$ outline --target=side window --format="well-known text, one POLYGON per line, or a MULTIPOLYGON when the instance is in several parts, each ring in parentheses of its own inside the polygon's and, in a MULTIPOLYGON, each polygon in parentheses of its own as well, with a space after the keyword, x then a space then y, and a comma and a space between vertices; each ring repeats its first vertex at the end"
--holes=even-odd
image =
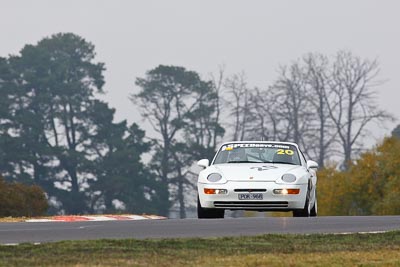
POLYGON ((228 151, 220 151, 217 156, 213 164, 227 163, 225 162, 227 162, 228 155, 228 151))

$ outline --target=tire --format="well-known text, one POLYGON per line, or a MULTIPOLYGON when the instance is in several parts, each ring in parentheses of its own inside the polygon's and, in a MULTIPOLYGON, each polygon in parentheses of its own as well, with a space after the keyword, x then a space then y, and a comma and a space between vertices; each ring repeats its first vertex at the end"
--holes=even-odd
POLYGON ((310 217, 311 211, 310 202, 309 204, 310 194, 310 190, 309 188, 307 194, 304 208, 299 210, 293 210, 293 217, 310 217))
POLYGON ((318 211, 317 196, 317 191, 315 191, 315 201, 310 213, 310 216, 313 217, 317 217, 318 211))
POLYGON ((224 214, 225 210, 224 209, 206 208, 202 208, 198 196, 197 206, 197 210, 198 218, 201 219, 215 219, 224 218, 224 214))

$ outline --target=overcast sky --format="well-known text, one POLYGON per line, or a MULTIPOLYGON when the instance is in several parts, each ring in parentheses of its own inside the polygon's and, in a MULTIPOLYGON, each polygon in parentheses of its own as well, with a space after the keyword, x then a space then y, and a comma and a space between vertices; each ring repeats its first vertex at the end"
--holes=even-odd
MULTIPOLYGON (((272 1, 262 0, 258 1, 208 0, 195 1, 185 0, 176 1, 166 0, 153 1, 117 0, 110 1, 92 0, 25 0, 0 0, 0 57, 15 54, 26 44, 35 44, 42 38, 58 32, 74 32, 96 45, 97 61, 105 62, 107 70, 105 74, 107 94, 105 98, 117 111, 117 118, 141 123, 140 117, 128 98, 131 93, 137 92, 134 82, 136 77, 143 77, 146 71, 160 64, 179 65, 199 72, 204 78, 211 72, 216 72, 219 65, 226 64, 228 74, 245 71, 251 86, 266 87, 276 78, 276 69, 281 65, 286 64, 308 52, 319 52, 330 55, 341 49, 348 49, 357 55, 371 59, 378 58, 381 68, 380 78, 388 81, 379 88, 379 105, 400 119, 400 1, 342 0, 288 1, 280 0, 272 1)), ((377 138, 389 133, 396 124, 388 124, 388 129, 374 132, 377 138)))

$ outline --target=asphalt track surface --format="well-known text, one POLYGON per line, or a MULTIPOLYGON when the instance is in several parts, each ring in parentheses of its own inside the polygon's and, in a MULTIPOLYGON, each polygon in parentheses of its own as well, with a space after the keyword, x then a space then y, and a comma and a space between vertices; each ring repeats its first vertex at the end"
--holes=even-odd
POLYGON ((346 217, 333 217, 299 218, 286 217, 278 218, 234 218, 207 220, 189 219, 178 220, 176 219, 156 220, 84 222, 53 222, 31 223, 26 222, 12 223, 0 223, 0 244, 34 243, 51 242, 65 240, 86 240, 110 238, 116 239, 133 238, 141 239, 150 238, 168 238, 201 237, 246 236, 273 233, 295 233, 300 234, 325 233, 379 232, 393 230, 400 230, 400 216, 350 216, 346 217))

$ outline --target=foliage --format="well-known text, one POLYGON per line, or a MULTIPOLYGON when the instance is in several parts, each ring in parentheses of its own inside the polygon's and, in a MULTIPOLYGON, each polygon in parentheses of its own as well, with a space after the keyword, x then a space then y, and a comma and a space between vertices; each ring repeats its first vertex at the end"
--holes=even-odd
POLYGON ((363 153, 357 161, 346 171, 339 171, 332 167, 327 168, 318 172, 319 208, 319 214, 324 215, 385 215, 400 214, 400 202, 398 196, 400 192, 400 139, 393 138, 387 138, 379 145, 369 152, 363 153))
POLYGON ((346 191, 348 188, 347 183, 348 185, 349 181, 346 176, 342 172, 338 172, 334 166, 326 167, 318 171, 318 182, 317 186, 318 192, 318 215, 326 216, 327 215, 347 215, 348 212, 346 208, 349 204, 348 203, 348 196, 346 191))
POLYGON ((48 206, 46 197, 44 191, 39 187, 35 185, 27 185, 20 183, 9 183, 5 182, 4 178, 0 176, 0 216, 4 217, 7 216, 17 217, 24 216, 30 217, 43 215, 46 213, 48 206))
POLYGON ((127 129, 126 121, 112 126, 112 131, 110 131, 111 127, 105 127, 103 132, 99 133, 94 140, 100 144, 104 144, 105 152, 93 163, 96 179, 89 182, 91 190, 100 192, 100 194, 92 196, 92 206, 104 206, 104 212, 109 213, 114 213, 122 211, 113 205, 113 200, 121 200, 124 206, 123 211, 133 213, 157 213, 160 205, 157 192, 159 186, 153 174, 144 165, 141 161, 141 154, 150 150, 150 143, 143 140, 145 133, 134 123, 127 129), (106 140, 102 141, 98 139, 100 136, 106 140))

